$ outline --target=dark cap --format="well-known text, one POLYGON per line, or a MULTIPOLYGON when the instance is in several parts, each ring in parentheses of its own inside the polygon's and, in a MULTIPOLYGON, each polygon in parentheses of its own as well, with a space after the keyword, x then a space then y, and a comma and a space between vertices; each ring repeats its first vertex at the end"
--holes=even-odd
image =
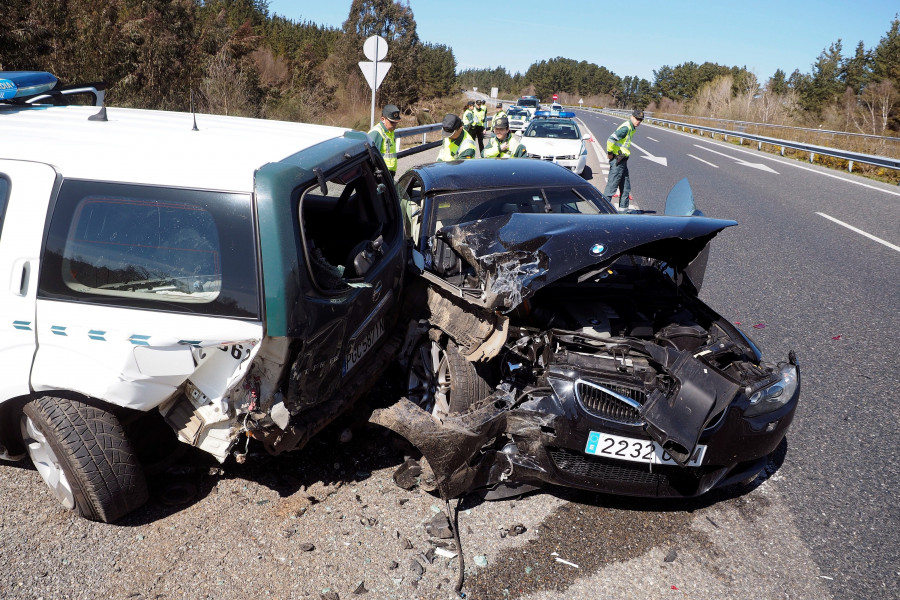
POLYGON ((508 118, 504 117, 500 117, 500 118, 495 120, 493 123, 493 127, 509 128, 509 122, 508 118))
POLYGON ((467 101, 466 106, 470 106, 475 104, 475 101, 470 99, 470 100, 467 101))
POLYGON ((644 120, 644 113, 641 109, 637 109, 633 111, 632 116, 636 119, 640 121, 644 120))
POLYGON ((496 107, 497 108, 502 108, 503 104, 502 102, 497 102, 496 107))
POLYGON ((484 100, 482 99, 477 99, 475 100, 476 104, 483 104, 484 102, 484 100))
POLYGON ((444 118, 442 124, 442 128, 443 136, 446 137, 453 134, 457 130, 463 126, 462 122, 458 116, 449 112, 444 118))
POLYGON ((399 108, 396 105, 390 104, 384 107, 382 112, 382 116, 387 119, 393 122, 397 122, 401 121, 399 108))

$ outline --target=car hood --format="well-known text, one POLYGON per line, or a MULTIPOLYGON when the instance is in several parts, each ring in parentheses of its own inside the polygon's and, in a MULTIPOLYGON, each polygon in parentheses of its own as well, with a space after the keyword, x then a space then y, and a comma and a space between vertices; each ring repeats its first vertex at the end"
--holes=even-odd
POLYGON ((581 140, 575 139, 529 138, 522 138, 522 142, 529 153, 546 155, 557 154, 579 154, 581 147, 581 140))
POLYGON ((659 260, 682 271, 699 255, 718 231, 738 224, 734 221, 699 217, 679 217, 632 215, 536 214, 515 213, 446 227, 436 233, 474 268, 484 284, 483 306, 495 310, 509 311, 543 287, 576 272, 603 268, 624 254, 633 254, 659 260))

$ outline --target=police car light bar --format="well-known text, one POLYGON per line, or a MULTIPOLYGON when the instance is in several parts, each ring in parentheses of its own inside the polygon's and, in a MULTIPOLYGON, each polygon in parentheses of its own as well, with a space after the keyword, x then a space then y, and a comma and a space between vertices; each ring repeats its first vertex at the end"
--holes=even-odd
POLYGON ((536 111, 534 114, 535 117, 550 117, 569 118, 573 118, 576 116, 574 112, 564 111, 536 111))
POLYGON ((50 73, 34 71, 0 71, 0 100, 6 100, 25 97, 43 93, 55 87, 58 79, 50 73))

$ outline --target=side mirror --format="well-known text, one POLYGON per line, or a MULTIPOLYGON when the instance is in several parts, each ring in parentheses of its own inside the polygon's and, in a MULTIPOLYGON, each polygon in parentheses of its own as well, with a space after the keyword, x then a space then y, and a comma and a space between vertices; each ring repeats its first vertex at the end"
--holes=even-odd
POLYGON ((515 132, 514 135, 520 138, 523 136, 524 131, 523 130, 519 130, 515 132))
POLYGON ((587 141, 591 139, 591 135, 586 133, 582 135, 582 139, 585 141, 587 141))

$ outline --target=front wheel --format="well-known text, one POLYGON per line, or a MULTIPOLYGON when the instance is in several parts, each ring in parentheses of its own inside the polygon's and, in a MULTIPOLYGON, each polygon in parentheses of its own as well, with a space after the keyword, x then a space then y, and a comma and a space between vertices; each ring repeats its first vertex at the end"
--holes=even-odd
POLYGON ((443 417, 465 411, 474 403, 491 394, 492 390, 488 380, 485 366, 467 361, 459 352, 457 345, 451 340, 433 341, 426 333, 414 347, 410 360, 407 379, 407 398, 436 417, 443 417))
POLYGON ((77 510, 80 515, 90 520, 112 522, 145 503, 149 496, 143 471, 116 416, 105 410, 78 401, 59 398, 43 397, 30 402, 24 407, 20 425, 23 442, 38 472, 50 488, 54 496, 65 508, 77 510))

